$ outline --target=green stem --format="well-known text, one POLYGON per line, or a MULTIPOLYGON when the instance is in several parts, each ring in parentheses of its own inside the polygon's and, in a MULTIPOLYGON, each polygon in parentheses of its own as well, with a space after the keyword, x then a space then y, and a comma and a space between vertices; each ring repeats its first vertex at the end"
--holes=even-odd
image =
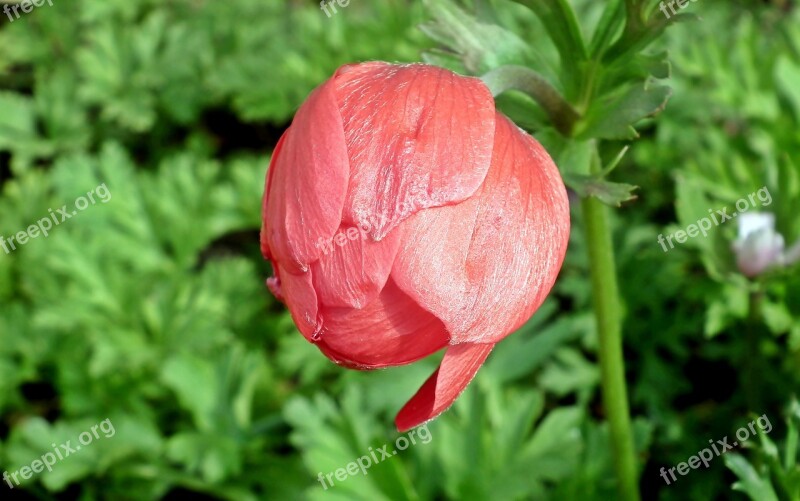
MULTIPOLYGON (((612 449, 620 499, 627 501, 639 501, 638 478, 636 459, 629 412, 622 346, 620 303, 613 248, 609 220, 608 208, 596 197, 588 197, 581 200, 589 255, 592 292, 599 339, 599 352, 601 371, 603 401, 609 424, 612 449)), ((592 163, 592 173, 598 173, 601 166, 596 162, 592 163)))
POLYGON ((762 292, 757 288, 749 292, 749 316, 747 322, 747 328, 745 341, 745 352, 743 353, 744 379, 744 383, 746 402, 751 412, 759 412, 761 408, 761 370, 759 346, 762 292))
POLYGON ((523 92, 530 96, 544 109, 555 128, 565 136, 570 137, 574 123, 581 117, 576 111, 546 79, 535 71, 526 67, 514 65, 506 65, 497 68, 483 75, 481 79, 490 90, 493 96, 497 96, 506 91, 511 89, 523 92))

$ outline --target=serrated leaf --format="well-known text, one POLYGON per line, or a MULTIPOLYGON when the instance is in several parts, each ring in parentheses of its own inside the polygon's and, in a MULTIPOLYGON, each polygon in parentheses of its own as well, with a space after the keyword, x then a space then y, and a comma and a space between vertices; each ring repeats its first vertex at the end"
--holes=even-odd
POLYGON ((538 464, 537 476, 543 479, 556 480, 568 475, 577 465, 583 448, 580 425, 584 418, 583 411, 576 407, 562 407, 551 411, 537 427, 531 440, 523 446, 521 453, 523 458, 530 464, 538 464))
POLYGON ((564 396, 570 393, 593 388, 599 380, 599 368, 591 363, 576 350, 569 348, 563 348, 557 352, 555 358, 549 362, 541 374, 540 383, 542 387, 558 396, 564 396))
POLYGON ((583 36, 574 11, 570 3, 565 0, 513 0, 532 10, 539 18, 553 41, 559 53, 563 76, 562 82, 565 82, 567 99, 572 99, 577 90, 576 82, 580 74, 580 67, 588 58, 588 50, 584 42, 583 36))
POLYGON ((729 453, 724 455, 724 461, 727 467, 735 473, 739 480, 733 484, 732 488, 746 494, 754 501, 778 501, 778 498, 768 476, 763 476, 757 472, 755 468, 742 456, 736 453, 729 453))
POLYGON ((792 107, 795 115, 796 120, 800 121, 800 88, 797 83, 800 81, 800 65, 783 55, 778 60, 775 66, 775 79, 776 85, 780 93, 788 100, 792 107))
POLYGON ((212 430, 213 415, 219 393, 219 384, 214 372, 214 367, 208 360, 186 354, 177 354, 167 361, 161 372, 162 381, 175 392, 183 407, 191 412, 199 429, 204 430, 212 430))
POLYGON ((574 190, 582 197, 594 196, 601 200, 605 204, 616 207, 620 207, 622 203, 638 198, 633 193, 639 186, 622 183, 616 183, 608 181, 602 178, 593 176, 569 173, 563 173, 565 184, 574 190))
POLYGON ((601 18, 596 27, 591 41, 589 45, 589 53, 594 57, 600 54, 609 47, 614 37, 620 33, 624 25, 625 15, 624 4, 623 0, 612 0, 607 2, 601 18))
POLYGON ((669 87, 658 85, 638 84, 629 88, 621 95, 602 98, 594 104, 586 115, 577 136, 583 139, 595 138, 627 140, 637 138, 638 134, 632 126, 644 118, 654 115, 663 109, 672 92, 669 87))
POLYGON ((471 74, 479 74, 505 64, 524 63, 527 58, 528 47, 517 35, 497 25, 480 22, 449 0, 425 0, 425 4, 435 21, 419 26, 421 30, 434 40, 443 45, 459 56, 465 67, 471 74))

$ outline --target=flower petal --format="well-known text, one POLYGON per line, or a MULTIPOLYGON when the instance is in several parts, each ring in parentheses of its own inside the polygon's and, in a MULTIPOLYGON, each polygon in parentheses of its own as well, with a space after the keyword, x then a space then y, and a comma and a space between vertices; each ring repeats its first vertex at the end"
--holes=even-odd
POLYGON ((322 327, 318 347, 328 356, 338 363, 360 369, 368 369, 407 364, 434 353, 448 344, 449 336, 442 322, 422 308, 390 281, 375 300, 362 309, 344 308, 325 308, 322 312, 322 327))
POLYGON ((440 366, 396 416, 395 423, 399 432, 404 432, 434 418, 449 408, 471 381, 494 347, 494 344, 458 344, 448 348, 440 366))
POLYGON ((340 225, 349 175, 349 163, 342 121, 332 83, 328 81, 314 91, 299 109, 291 126, 284 134, 272 157, 265 196, 264 228, 262 236, 272 256, 294 274, 307 270, 308 265, 317 260, 321 251, 316 245, 319 239, 329 239, 340 225))
POLYGON ((763 230, 775 233, 775 214, 766 212, 750 212, 748 213, 742 213, 738 220, 738 236, 737 240, 743 241, 751 234, 763 230))
POLYGON ((541 304, 554 283, 564 257, 569 237, 569 209, 566 190, 555 165, 541 146, 498 112, 492 164, 484 184, 474 196, 461 204, 421 211, 410 219, 404 227, 405 236, 391 276, 403 290, 422 306, 444 321, 455 343, 471 342, 494 343, 515 330, 531 316, 541 304))
POLYGON ((368 227, 351 227, 341 227, 333 238, 319 244, 323 252, 318 261, 311 266, 314 271, 314 282, 321 304, 336 307, 361 308, 375 299, 384 287, 391 271, 402 237, 402 229, 398 228, 383 240, 377 242, 368 237, 368 227))
POLYGON ((785 258, 783 254, 785 245, 783 236, 775 230, 775 214, 769 213, 750 212, 752 213, 742 213, 738 220, 739 236, 732 246, 735 253, 739 270, 748 277, 757 276, 769 268, 782 265, 785 258))
POLYGON ((314 343, 318 338, 319 329, 318 324, 318 300, 312 284, 313 279, 311 271, 298 274, 291 273, 282 266, 273 264, 275 277, 268 279, 268 286, 273 293, 286 304, 297 327, 306 339, 314 343))
POLYGON ((380 240, 403 220, 424 207, 439 206, 462 201, 471 196, 483 181, 489 168, 494 127, 494 100, 486 86, 478 79, 460 76, 445 69, 424 65, 393 65, 375 62, 341 67, 334 76, 350 158, 350 187, 345 205, 344 222, 356 225, 375 222, 370 234, 373 239, 380 240))

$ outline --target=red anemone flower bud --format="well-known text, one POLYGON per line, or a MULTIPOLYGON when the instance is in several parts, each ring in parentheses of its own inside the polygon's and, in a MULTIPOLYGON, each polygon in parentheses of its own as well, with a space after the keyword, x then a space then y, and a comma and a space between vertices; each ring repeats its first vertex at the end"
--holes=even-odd
POLYGON ((540 144, 495 110, 493 97, 482 81, 423 64, 401 65, 371 62, 343 67, 309 96, 275 149, 269 169, 263 203, 262 251, 272 264, 275 276, 267 281, 271 291, 287 305, 300 332, 334 362, 355 369, 371 369, 407 364, 447 347, 441 366, 397 415, 396 424, 401 432, 428 421, 447 409, 470 382, 497 342, 527 322, 549 293, 564 259, 570 226, 567 193, 556 166, 540 144))

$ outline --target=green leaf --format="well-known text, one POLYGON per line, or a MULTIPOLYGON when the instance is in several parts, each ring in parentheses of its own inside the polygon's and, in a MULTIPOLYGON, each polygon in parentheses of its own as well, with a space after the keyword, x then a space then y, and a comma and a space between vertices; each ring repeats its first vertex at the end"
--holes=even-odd
POLYGON ((528 464, 538 464, 537 475, 543 479, 554 480, 563 478, 571 472, 576 466, 582 451, 581 431, 580 426, 584 419, 583 411, 576 407, 560 407, 549 413, 537 427, 532 438, 522 449, 522 456, 528 464))
MULTIPOLYGON (((110 22, 88 33, 89 44, 78 51, 75 57, 85 82, 80 88, 79 97, 88 103, 102 106, 102 117, 109 121, 115 122, 136 132, 144 132, 152 127, 156 119, 155 102, 151 88, 160 73, 150 66, 154 63, 152 51, 142 50, 138 43, 137 31, 120 30, 110 22), (131 45, 140 51, 131 50, 131 45)), ((156 40, 160 39, 159 26, 149 28, 156 40)))
POLYGON ((653 79, 665 79, 670 77, 672 72, 670 59, 667 50, 651 54, 635 54, 623 61, 604 68, 602 91, 613 93, 618 89, 626 86, 633 82, 644 82, 653 79))
POLYGON ((631 86, 621 94, 607 96, 593 103, 579 127, 576 136, 585 139, 592 138, 615 139, 627 140, 637 138, 638 134, 632 126, 644 118, 655 115, 664 108, 671 94, 671 88, 664 86, 644 83, 631 86))
POLYGON ((212 429, 213 415, 219 393, 219 387, 214 371, 214 367, 208 360, 187 354, 177 354, 169 359, 162 370, 162 379, 164 383, 174 390, 183 407, 191 412, 199 429, 204 430, 212 429))
POLYGON ((468 72, 478 74, 505 64, 524 63, 530 58, 528 46, 515 34, 497 25, 481 22, 461 9, 450 0, 425 0, 424 3, 430 13, 434 18, 433 22, 420 25, 420 29, 430 37, 459 56, 468 72))
POLYGON ((783 466, 786 471, 796 471, 795 466, 797 462, 798 445, 800 442, 800 430, 798 430, 798 424, 800 424, 800 404, 794 396, 788 406, 787 415, 787 434, 784 452, 783 466))
POLYGON ((786 304, 782 302, 763 301, 761 305, 761 309, 766 325, 773 334, 782 334, 788 332, 793 324, 794 320, 786 304))
POLYGON ((574 10, 567 0, 513 0, 516 2, 525 5, 537 15, 555 44, 560 56, 561 65, 563 69, 563 81, 567 90, 567 99, 573 99, 577 90, 577 83, 581 74, 581 66, 588 58, 588 53, 574 10))
POLYGON ((681 13, 672 16, 668 19, 659 14, 652 15, 650 22, 646 26, 639 28, 632 32, 628 31, 604 54, 603 62, 609 65, 619 63, 623 64, 627 59, 643 50, 660 37, 666 28, 673 24, 688 21, 697 21, 701 19, 696 15, 689 13, 681 13))
POLYGON ((784 98, 788 100, 794 112, 796 120, 800 122, 800 87, 798 87, 798 81, 800 81, 800 65, 789 59, 786 55, 782 55, 778 60, 775 66, 775 80, 777 89, 784 98))
POLYGON ((638 198, 632 193, 639 187, 633 185, 622 183, 614 183, 597 176, 585 175, 569 173, 564 173, 563 176, 565 183, 582 197, 594 196, 601 200, 605 204, 616 207, 620 207, 623 202, 626 202, 638 198))
POLYGON ((625 18, 625 4, 623 0, 610 0, 606 4, 603 14, 595 29, 595 31, 589 46, 589 52, 593 58, 597 58, 611 45, 612 41, 623 29, 625 18))
POLYGON ((562 397, 570 393, 593 389, 598 383, 600 379, 599 367, 591 363, 577 350, 570 348, 562 348, 547 365, 541 374, 540 383, 542 387, 556 395, 562 397))
POLYGON ((520 378, 538 369, 561 347, 582 335, 584 326, 581 318, 569 317, 562 317, 551 323, 543 324, 548 320, 554 309, 554 304, 547 300, 537 313, 518 331, 501 343, 497 345, 482 371, 499 383, 505 384, 520 378))
POLYGON ((732 489, 738 491, 743 492, 749 496, 753 501, 779 501, 775 491, 768 476, 759 474, 753 466, 742 456, 736 453, 728 453, 723 456, 726 466, 735 473, 739 480, 733 484, 732 489))
POLYGON ((187 432, 178 434, 171 437, 167 445, 167 457, 172 461, 182 464, 188 471, 200 473, 206 481, 213 484, 240 473, 242 468, 242 457, 237 443, 230 438, 218 433, 205 433, 187 432))
POLYGON ((34 106, 32 100, 28 97, 8 92, 2 92, 0 95, 0 108, 3 112, 0 116, 0 149, 9 150, 15 147, 20 142, 25 141, 29 141, 35 137, 36 133, 34 106))
POLYGON ((15 154, 13 162, 14 167, 20 170, 27 167, 35 158, 52 154, 52 146, 40 138, 37 129, 37 119, 35 111, 35 104, 31 98, 13 93, 0 91, 0 143, 0 151, 9 151, 15 154))

